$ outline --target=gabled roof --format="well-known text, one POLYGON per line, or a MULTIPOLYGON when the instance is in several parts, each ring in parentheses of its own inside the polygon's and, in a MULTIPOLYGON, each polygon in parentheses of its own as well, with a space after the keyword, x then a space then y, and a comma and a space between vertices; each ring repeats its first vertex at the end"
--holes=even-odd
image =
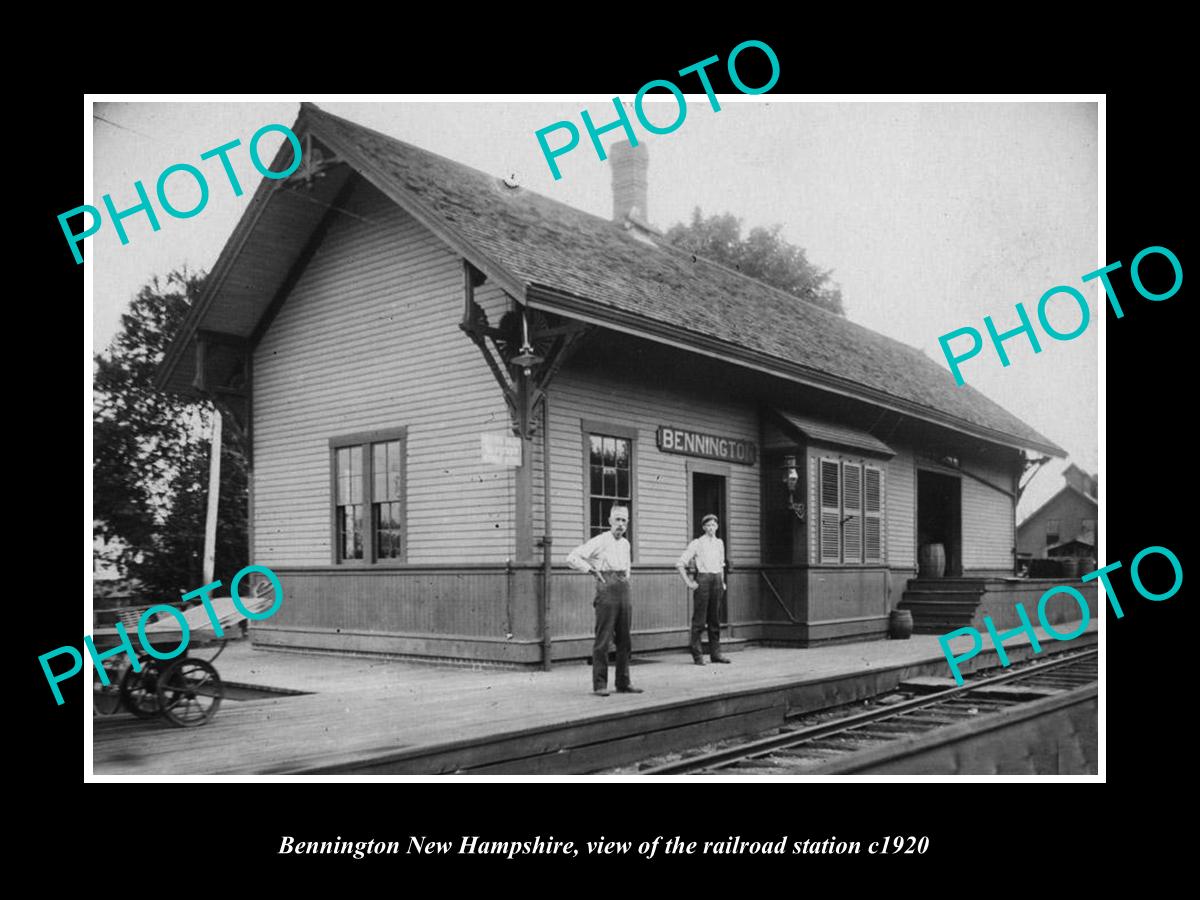
POLYGON ((1023 519, 1018 525, 1018 529, 1022 528, 1043 512, 1059 501, 1061 497, 1070 493, 1076 494, 1098 509, 1098 502, 1096 498, 1077 488, 1068 482, 1062 488, 1023 519))
MULTIPOLYGON (((522 303, 688 349, 852 397, 1001 444, 1065 456, 1065 451, 968 385, 956 387, 949 373, 917 350, 713 262, 672 248, 655 238, 637 237, 617 224, 521 188, 510 188, 497 178, 305 104, 293 131, 310 134, 522 303)), ((221 304, 251 304, 262 316, 280 284, 257 271, 258 300, 221 285, 241 255, 256 253, 254 230, 270 228, 270 217, 254 207, 276 202, 293 203, 278 189, 248 210, 219 260, 191 319, 162 366, 159 383, 176 389, 186 385, 180 348, 221 304)))
POLYGON ((1092 535, 1085 533, 1075 538, 1057 543, 1046 548, 1047 555, 1051 555, 1053 551, 1060 550, 1067 547, 1075 546, 1087 548, 1095 550, 1095 541, 1086 539, 1092 535))

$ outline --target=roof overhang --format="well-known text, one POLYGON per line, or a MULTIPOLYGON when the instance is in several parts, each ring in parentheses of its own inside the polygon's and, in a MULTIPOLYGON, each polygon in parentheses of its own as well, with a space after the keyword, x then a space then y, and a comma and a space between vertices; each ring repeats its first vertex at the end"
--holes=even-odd
MULTIPOLYGON (((263 178, 205 282, 204 289, 161 361, 154 384, 161 390, 190 395, 197 391, 197 369, 193 350, 203 331, 248 341, 253 346, 269 324, 307 264, 351 179, 356 173, 421 223, 508 293, 523 302, 526 286, 489 256, 443 224, 441 220, 416 199, 396 187, 368 156, 321 126, 321 112, 305 103, 292 129, 305 147, 319 146, 327 156, 343 164, 325 169, 321 177, 298 185, 294 177, 276 180, 263 178)), ((292 160, 291 141, 284 141, 269 168, 278 172, 290 167, 292 160)))
MULTIPOLYGON (((226 345, 237 341, 252 342, 262 330, 262 325, 290 289, 306 255, 311 255, 314 237, 352 173, 348 166, 334 166, 307 186, 294 186, 287 181, 263 178, 205 282, 203 290, 168 349, 156 375, 156 385, 163 390, 186 394, 196 391, 197 371, 193 348, 204 334, 226 336, 226 345)), ((270 167, 277 172, 291 165, 291 143, 285 140, 270 167)))
POLYGON ((545 285, 533 284, 526 291, 527 304, 532 308, 553 312, 655 342, 686 350, 838 395, 865 401, 878 407, 941 426, 1004 447, 1041 452, 1059 458, 1066 458, 1067 452, 1053 443, 1029 440, 962 420, 939 411, 805 366, 732 344, 699 332, 689 331, 673 324, 611 308, 545 285))
POLYGON ((830 422, 777 409, 771 409, 772 413, 786 431, 789 431, 803 441, 863 452, 875 456, 890 458, 895 455, 895 451, 881 440, 864 430, 838 423, 830 422))
MULTIPOLYGON (((166 353, 155 378, 158 388, 185 394, 197 391, 197 355, 208 359, 209 366, 229 355, 222 365, 228 368, 240 363, 232 349, 239 340, 252 349, 299 278, 337 208, 337 201, 356 173, 399 206, 520 303, 576 319, 860 401, 1001 446, 1066 458, 1066 452, 1056 445, 973 423, 954 415, 812 367, 633 312, 621 310, 552 286, 525 282, 455 230, 386 173, 375 160, 329 126, 326 112, 304 103, 292 129, 306 147, 315 142, 341 164, 326 169, 324 177, 298 186, 292 178, 280 180, 263 179, 208 277, 200 297, 166 353)), ((292 164, 291 142, 285 140, 270 167, 278 172, 292 164)))

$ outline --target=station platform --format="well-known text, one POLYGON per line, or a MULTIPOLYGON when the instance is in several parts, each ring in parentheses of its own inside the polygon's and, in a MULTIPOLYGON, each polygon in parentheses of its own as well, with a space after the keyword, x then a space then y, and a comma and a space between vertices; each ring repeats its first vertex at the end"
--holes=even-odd
MULTIPOLYGON (((375 658, 255 650, 248 641, 233 642, 215 663, 223 681, 234 686, 211 721, 199 727, 176 728, 163 721, 137 719, 124 712, 91 718, 94 776, 257 775, 407 774, 530 775, 584 774, 709 741, 778 728, 787 717, 886 694, 909 678, 941 678, 954 685, 936 635, 915 635, 909 639, 851 643, 803 649, 748 647, 731 654, 732 665, 695 666, 686 652, 635 654, 631 680, 645 693, 593 696, 590 687, 590 666, 582 661, 556 663, 553 672, 456 668, 375 658), (250 687, 303 693, 275 693, 250 687)), ((1095 619, 1080 637, 1062 642, 1041 634, 1042 654, 1094 646, 1099 638, 1095 619)), ((989 644, 962 668, 964 672, 998 665, 995 649, 989 644)), ((1012 662, 1033 656, 1026 635, 1004 644, 1012 662)), ((951 646, 959 654, 969 649, 970 640, 962 637, 951 646)))

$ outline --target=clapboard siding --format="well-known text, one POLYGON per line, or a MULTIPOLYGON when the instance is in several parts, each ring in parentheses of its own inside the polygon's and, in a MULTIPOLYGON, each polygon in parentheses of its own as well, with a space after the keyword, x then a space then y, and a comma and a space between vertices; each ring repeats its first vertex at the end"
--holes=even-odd
MULTIPOLYGON (((434 235, 362 182, 343 205, 354 217, 335 214, 327 235, 254 352, 254 507, 255 561, 272 566, 327 565, 330 561, 330 438, 356 432, 407 427, 407 545, 409 562, 501 562, 512 554, 512 471, 480 465, 479 432, 503 430, 508 418, 503 400, 475 345, 457 327, 462 315, 463 280, 461 262, 434 235)), ((476 297, 495 323, 508 303, 499 289, 485 284, 476 297)))
MULTIPOLYGON (((536 423, 536 431, 532 445, 532 526, 535 543, 546 533, 545 518, 545 495, 544 482, 545 474, 542 430, 544 426, 544 418, 539 416, 536 423)), ((552 509, 551 522, 557 529, 562 523, 556 520, 552 509)), ((535 547, 535 553, 540 553, 539 549, 535 547)), ((553 404, 553 399, 546 402, 553 404)), ((551 465, 553 471, 553 458, 551 465)))
POLYGON ((885 465, 886 473, 887 523, 886 527, 888 556, 887 561, 891 568, 915 568, 915 530, 916 478, 915 460, 911 449, 892 445, 897 454, 885 465))
MULTIPOLYGON (((962 477, 962 520, 963 566, 965 570, 1011 570, 1014 562, 1013 551, 1015 540, 1013 521, 1013 500, 1008 496, 969 477, 962 477)), ((1001 467, 964 458, 961 463, 963 469, 1000 487, 1012 490, 1012 476, 1001 467)))
MULTIPOLYGON (((656 446, 656 430, 661 424, 758 443, 759 420, 754 406, 725 402, 679 389, 648 384, 622 372, 598 372, 568 367, 559 373, 551 389, 551 470, 556 559, 562 560, 572 547, 586 539, 582 419, 596 420, 636 429, 634 516, 631 524, 635 541, 635 564, 674 564, 689 540, 687 463, 692 457, 661 452, 656 446)), ((729 463, 729 522, 722 524, 722 535, 728 537, 728 556, 737 566, 760 562, 760 465, 757 459, 753 466, 729 463)), ((541 509, 536 510, 540 528, 541 509)), ((534 457, 540 460, 540 447, 534 457)))

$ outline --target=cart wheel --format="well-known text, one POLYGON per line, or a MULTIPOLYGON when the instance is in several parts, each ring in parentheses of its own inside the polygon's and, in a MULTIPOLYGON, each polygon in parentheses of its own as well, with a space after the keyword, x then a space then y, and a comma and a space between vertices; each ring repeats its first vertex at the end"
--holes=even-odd
POLYGON ((122 705, 119 683, 112 683, 106 687, 100 684, 98 678, 93 683, 93 715, 109 715, 115 713, 122 705))
POLYGON ((215 668, 207 660, 192 658, 183 658, 169 665, 158 678, 157 693, 158 706, 163 714, 174 725, 184 727, 203 725, 216 714, 224 694, 223 686, 215 668))
POLYGON ((146 719, 155 717, 159 710, 159 703, 156 694, 156 685, 160 671, 159 662, 149 658, 139 659, 142 669, 137 673, 131 666, 125 669, 120 681, 119 693, 122 705, 136 717, 146 719))

